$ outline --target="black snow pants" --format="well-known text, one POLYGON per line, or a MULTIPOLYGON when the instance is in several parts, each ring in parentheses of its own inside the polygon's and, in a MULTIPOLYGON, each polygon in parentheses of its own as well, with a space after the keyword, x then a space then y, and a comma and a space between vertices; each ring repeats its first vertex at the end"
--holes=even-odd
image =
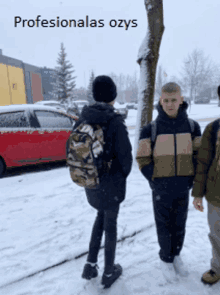
POLYGON ((189 198, 189 190, 183 193, 173 194, 159 195, 153 190, 153 206, 159 245, 160 247, 159 255, 161 260, 165 262, 173 262, 175 256, 179 255, 182 249, 184 241, 185 235, 185 227, 187 218, 189 198))
POLYGON ((117 220, 120 204, 108 210, 98 210, 97 215, 93 227, 89 247, 89 253, 87 259, 88 262, 95 263, 97 262, 98 254, 100 247, 103 234, 105 230, 105 265, 104 272, 107 274, 112 272, 115 258, 116 245, 117 241, 117 220))

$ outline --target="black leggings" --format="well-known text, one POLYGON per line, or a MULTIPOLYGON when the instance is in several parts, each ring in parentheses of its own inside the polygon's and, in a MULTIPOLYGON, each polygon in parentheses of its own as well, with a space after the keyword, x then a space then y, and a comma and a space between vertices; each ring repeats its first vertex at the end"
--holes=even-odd
POLYGON ((98 253, 100 248, 103 232, 105 230, 105 267, 104 272, 107 274, 112 272, 115 258, 115 254, 117 239, 117 220, 119 209, 119 205, 109 210, 99 210, 96 217, 93 227, 89 247, 89 253, 87 259, 88 262, 95 263, 97 262, 98 253))

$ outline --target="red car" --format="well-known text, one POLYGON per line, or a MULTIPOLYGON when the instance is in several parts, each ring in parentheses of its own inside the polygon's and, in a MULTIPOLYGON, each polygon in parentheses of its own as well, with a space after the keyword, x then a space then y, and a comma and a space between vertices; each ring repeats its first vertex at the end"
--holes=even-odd
POLYGON ((75 122, 78 118, 64 113, 52 107, 29 104, 25 105, 20 105, 0 106, 0 177, 4 174, 6 168, 46 162, 62 160, 66 159, 69 135, 75 122))

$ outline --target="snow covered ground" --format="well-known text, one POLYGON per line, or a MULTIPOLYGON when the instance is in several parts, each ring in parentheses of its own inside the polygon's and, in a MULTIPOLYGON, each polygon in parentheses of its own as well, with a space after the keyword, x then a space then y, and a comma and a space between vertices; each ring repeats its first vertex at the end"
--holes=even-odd
MULTIPOLYGON (((97 211, 88 205, 85 195, 84 190, 73 183, 70 178, 68 168, 63 167, 48 171, 27 173, 17 176, 6 177, 0 180, 0 295, 89 295, 85 288, 89 283, 81 279, 82 270, 86 259, 86 255, 80 255, 87 252, 92 227, 97 211)), ((148 184, 136 166, 134 165, 127 181, 127 189, 126 200, 121 204, 118 222, 118 239, 116 259, 123 267, 123 276, 109 289, 101 294, 116 295, 129 294, 154 295, 220 294, 220 282, 211 287, 205 286, 200 281, 202 273, 210 269, 211 247, 208 236, 209 230, 207 220, 207 204, 204 199, 204 213, 195 210, 192 204, 193 198, 190 200, 185 242, 182 252, 183 259, 188 266, 190 274, 187 278, 179 278, 178 282, 171 284, 165 282, 160 271, 157 239, 152 206, 151 191, 148 184)), ((216 102, 209 105, 192 105, 189 117, 204 120, 199 122, 203 132, 205 126, 211 121, 204 119, 218 117, 220 112, 216 102)), ((126 121, 128 126, 135 126, 137 110, 129 110, 129 115, 126 121)), ((103 248, 99 255, 99 278, 93 281, 99 282, 103 271, 103 248)), ((135 130, 129 130, 130 139, 134 147, 135 130)), ((154 119, 158 111, 154 111, 154 119)))

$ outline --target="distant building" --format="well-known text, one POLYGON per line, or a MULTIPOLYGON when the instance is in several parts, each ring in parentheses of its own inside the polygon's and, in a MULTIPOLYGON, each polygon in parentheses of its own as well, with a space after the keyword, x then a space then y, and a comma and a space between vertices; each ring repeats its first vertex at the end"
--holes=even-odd
POLYGON ((44 67, 45 68, 41 68, 42 86, 42 91, 44 98, 44 100, 52 100, 54 99, 52 94, 53 88, 53 83, 55 83, 55 76, 54 78, 55 71, 52 69, 44 67))
POLYGON ((2 55, 2 51, 0 48, 0 77, 1 75, 0 84, 0 104, 1 106, 13 104, 19 104, 32 103, 43 100, 48 100, 52 98, 50 92, 53 88, 52 84, 53 80, 53 70, 46 68, 42 68, 32 65, 23 62, 23 61, 6 56, 2 55))
POLYGON ((1 49, 0 54, 0 77, 1 75, 0 84, 0 104, 1 106, 20 103, 26 103, 27 99, 26 94, 25 80, 24 73, 25 71, 23 62, 19 60, 8 57, 3 55, 1 49))

